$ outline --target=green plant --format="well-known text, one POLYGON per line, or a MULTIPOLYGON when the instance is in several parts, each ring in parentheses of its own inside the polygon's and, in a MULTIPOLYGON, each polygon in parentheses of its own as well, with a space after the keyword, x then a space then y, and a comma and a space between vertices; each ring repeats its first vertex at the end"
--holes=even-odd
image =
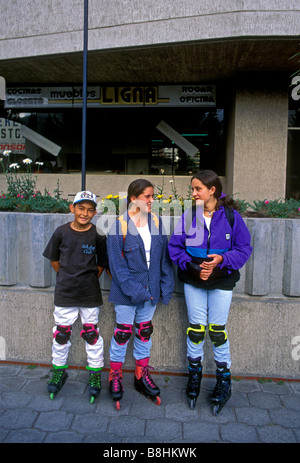
POLYGON ((120 197, 119 195, 114 195, 110 194, 100 200, 102 201, 98 203, 97 210, 100 214, 105 215, 103 214, 112 215, 118 215, 124 213, 126 209, 127 203, 127 196, 120 197))
POLYGON ((61 198, 61 193, 59 186, 59 181, 57 181, 57 186, 54 192, 54 196, 45 190, 43 195, 36 187, 37 177, 40 166, 44 164, 40 162, 35 163, 38 167, 37 174, 33 175, 31 169, 32 160, 28 157, 22 161, 25 167, 25 172, 20 174, 20 168, 19 163, 10 163, 10 151, 3 151, 3 158, 0 158, 0 164, 6 177, 7 185, 7 192, 0 195, 0 211, 30 212, 53 213, 65 213, 69 212, 69 207, 70 201, 61 198))
POLYGON ((240 213, 242 214, 248 210, 251 207, 249 203, 244 200, 240 199, 236 199, 233 197, 237 195, 232 195, 232 199, 234 200, 235 204, 235 206, 240 213))
POLYGON ((61 198, 57 199, 51 196, 46 190, 44 194, 38 191, 35 194, 26 198, 19 197, 19 198, 7 196, 4 194, 0 196, 0 211, 10 212, 22 212, 53 213, 68 213, 70 201, 61 198))
POLYGON ((250 208, 254 211, 258 213, 267 217, 288 218, 293 217, 298 214, 299 216, 300 210, 300 201, 293 199, 284 200, 280 198, 276 200, 270 200, 254 201, 250 208))
MULTIPOLYGON (((242 199, 235 198, 236 194, 231 196, 235 203, 235 207, 242 216, 252 217, 273 218, 300 218, 300 201, 292 198, 286 200, 282 199, 270 200, 255 200, 252 204, 242 199)), ((190 184, 188 190, 185 200, 183 196, 178 194, 173 178, 170 182, 172 194, 165 196, 164 189, 165 181, 157 188, 158 192, 155 195, 155 201, 152 206, 152 211, 158 215, 180 215, 192 205, 192 198, 190 184)), ((126 196, 120 199, 118 195, 109 194, 106 198, 102 198, 101 205, 98 206, 98 211, 102 214, 114 215, 115 214, 123 213, 126 208, 126 196), (119 202, 121 205, 119 208, 119 202)))
POLYGON ((162 169, 161 168, 160 173, 162 176, 162 184, 163 185, 159 186, 156 187, 159 193, 159 195, 163 195, 164 187, 165 180, 164 175, 164 169, 162 169))
POLYGON ((179 197, 177 191, 177 190, 174 177, 169 181, 172 193, 172 195, 176 201, 179 197))
MULTIPOLYGON (((12 197, 18 197, 27 198, 32 195, 36 187, 36 176, 32 176, 31 168, 32 160, 29 158, 23 159, 22 163, 24 164, 26 172, 23 174, 19 174, 20 170, 20 165, 17 163, 11 163, 10 160, 11 151, 7 150, 3 152, 3 158, 0 159, 0 163, 4 173, 5 173, 7 184, 7 194, 12 197)), ((43 163, 37 162, 38 170, 43 163)))

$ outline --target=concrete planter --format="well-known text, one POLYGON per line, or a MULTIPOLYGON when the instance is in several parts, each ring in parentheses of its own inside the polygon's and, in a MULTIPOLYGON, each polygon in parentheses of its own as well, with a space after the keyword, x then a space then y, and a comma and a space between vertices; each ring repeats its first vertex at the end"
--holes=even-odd
MULTIPOLYGON (((273 219, 247 218, 245 221, 252 237, 253 252, 248 262, 241 271, 241 279, 236 288, 236 293, 254 296, 281 296, 300 297, 299 263, 300 259, 300 220, 294 219, 273 219)), ((42 253, 55 228, 73 218, 73 214, 43 214, 7 213, 0 212, 0 233, 1 239, 0 262, 0 286, 23 285, 38 288, 46 288, 55 284, 55 275, 48 261, 42 257, 42 253)), ((171 233, 178 218, 163 217, 167 233, 171 233)), ((108 229, 114 218, 109 216, 100 223, 104 226, 104 231, 108 229)), ((109 280, 104 275, 101 280, 102 289, 109 290, 109 280)), ((182 284, 176 280, 176 292, 182 292, 182 284)), ((98 222, 98 217, 94 217, 94 223, 98 222)))
MULTIPOLYGON (((299 333, 300 319, 299 256, 300 220, 266 219, 246 218, 246 222, 252 236, 253 254, 241 272, 241 279, 235 288, 227 328, 229 334, 232 360, 232 373, 236 375, 246 375, 299 378, 299 333)), ((73 219, 73 214, 33 214, 0 212, 1 249, 0 254, 0 360, 41 363, 51 364, 51 350, 53 319, 53 293, 55 282, 55 275, 48 260, 43 258, 42 253, 55 227, 73 219)), ((159 303, 153 319, 154 328, 151 362, 160 371, 186 371, 186 328, 188 324, 182 283, 176 278, 175 292, 168 306, 159 303)), ((105 273, 100 279, 104 302, 100 313, 99 324, 104 342, 105 366, 109 366, 109 346, 115 323, 114 307, 108 300, 110 280, 105 273)), ((72 332, 72 344, 69 356, 69 365, 86 365, 85 345, 79 335, 81 324, 78 320, 74 325, 72 332)), ((207 335, 205 345, 205 374, 212 374, 215 368, 210 341, 207 335)), ((129 344, 126 359, 126 367, 133 369, 132 342, 129 344)), ((172 232, 176 218, 164 219, 166 230, 172 232)), ((104 229, 108 228, 114 217, 107 217, 104 222, 104 229)))

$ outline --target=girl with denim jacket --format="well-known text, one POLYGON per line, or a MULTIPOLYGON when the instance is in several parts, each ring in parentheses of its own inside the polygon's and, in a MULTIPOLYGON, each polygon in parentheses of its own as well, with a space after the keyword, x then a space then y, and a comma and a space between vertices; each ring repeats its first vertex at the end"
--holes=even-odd
POLYGON ((153 329, 152 318, 159 300, 165 304, 170 301, 174 287, 174 281, 172 263, 169 257, 167 243, 167 237, 163 230, 161 219, 151 212, 151 207, 154 200, 154 186, 148 181, 141 178, 131 183, 128 188, 128 207, 126 212, 115 221, 107 236, 107 246, 110 271, 112 278, 109 301, 115 304, 116 324, 110 347, 110 374, 109 378, 111 395, 118 408, 123 394, 122 375, 122 366, 124 362, 128 341, 135 330, 133 352, 136 362, 135 377, 135 388, 159 404, 160 391, 149 374, 149 360, 152 341, 151 336, 153 329))

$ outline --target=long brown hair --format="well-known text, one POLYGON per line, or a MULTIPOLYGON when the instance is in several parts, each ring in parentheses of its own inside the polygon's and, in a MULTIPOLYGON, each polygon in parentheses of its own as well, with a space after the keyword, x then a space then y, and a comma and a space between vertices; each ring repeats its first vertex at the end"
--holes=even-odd
POLYGON ((223 186, 221 180, 217 174, 213 171, 209 170, 205 170, 203 171, 199 171, 193 174, 191 181, 196 178, 200 181, 209 189, 215 187, 214 197, 217 199, 217 210, 221 206, 227 206, 234 209, 237 209, 235 202, 232 198, 222 193, 223 186))
POLYGON ((136 179, 128 186, 127 195, 127 208, 128 208, 131 201, 131 197, 133 196, 138 197, 146 188, 150 187, 154 188, 153 184, 149 181, 145 179, 136 179))

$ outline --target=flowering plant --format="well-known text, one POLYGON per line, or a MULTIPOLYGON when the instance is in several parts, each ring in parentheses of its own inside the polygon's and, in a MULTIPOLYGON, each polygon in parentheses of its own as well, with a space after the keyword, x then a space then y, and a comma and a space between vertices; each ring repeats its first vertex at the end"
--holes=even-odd
MULTIPOLYGON (((283 199, 255 201, 252 204, 242 199, 235 198, 236 195, 232 195, 236 208, 242 216, 246 217, 277 218, 300 218, 300 201, 295 199, 281 200, 283 199)), ((155 194, 155 200, 152 206, 152 211, 158 215, 165 216, 163 215, 179 216, 193 204, 190 184, 188 188, 187 196, 179 195, 175 183, 174 176, 169 182, 170 184, 171 194, 164 194, 165 185, 164 172, 162 168, 161 173, 163 177, 161 185, 156 186, 158 193, 155 194)), ((121 208, 119 205, 119 195, 114 195, 110 194, 103 198, 99 212, 102 214, 118 215, 123 212, 126 207, 124 200, 121 208)), ((121 199, 126 199, 126 196, 121 199)))
MULTIPOLYGON (((36 176, 35 179, 32 175, 31 168, 32 160, 29 158, 27 158, 22 161, 26 169, 26 174, 19 174, 20 166, 18 163, 10 163, 10 159, 11 151, 6 150, 3 153, 4 158, 0 158, 0 163, 4 172, 6 176, 7 184, 7 194, 12 197, 16 197, 27 198, 32 195, 36 187, 36 176)), ((44 163, 37 162, 38 172, 40 167, 44 163)))
POLYGON ((31 169, 32 161, 29 157, 22 161, 26 172, 19 174, 20 166, 17 162, 11 164, 10 159, 11 151, 3 151, 3 158, 0 158, 0 164, 6 177, 7 185, 7 192, 0 196, 0 210, 5 211, 34 212, 69 212, 69 202, 61 198, 61 193, 59 189, 59 182, 54 192, 54 198, 45 190, 44 195, 36 188, 37 175, 40 168, 43 164, 42 162, 36 162, 37 170, 37 174, 33 176, 31 169))
POLYGON ((262 217, 292 218, 300 218, 300 201, 291 198, 286 200, 281 198, 274 200, 269 200, 265 199, 261 201, 254 201, 250 207, 247 215, 250 215, 262 217))
POLYGON ((97 206, 97 210, 100 214, 105 215, 103 214, 112 215, 119 215, 123 213, 126 209, 127 201, 127 196, 114 195, 110 194, 105 197, 103 197, 97 206))

